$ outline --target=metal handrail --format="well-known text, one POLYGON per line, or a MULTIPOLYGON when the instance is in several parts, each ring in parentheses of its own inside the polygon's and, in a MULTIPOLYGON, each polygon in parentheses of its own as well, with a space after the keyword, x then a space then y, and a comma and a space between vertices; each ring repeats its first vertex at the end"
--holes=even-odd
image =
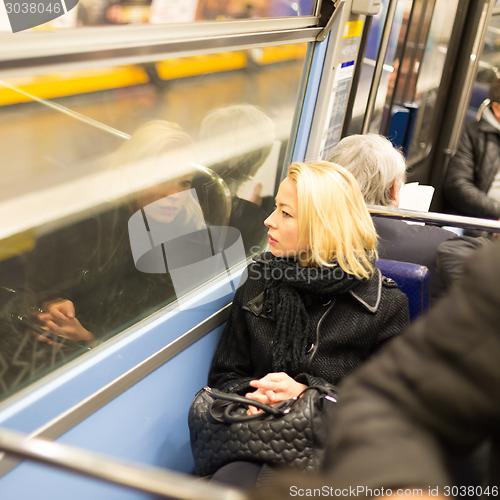
POLYGON ((196 478, 188 475, 170 471, 157 467, 143 465, 110 458, 103 455, 62 444, 37 438, 32 438, 24 434, 0 428, 0 450, 20 458, 26 459, 103 481, 150 494, 160 495, 169 498, 187 500, 247 500, 247 495, 240 491, 196 478))
POLYGON ((494 232, 500 232, 500 221, 489 219, 462 216, 432 212, 425 212, 403 209, 373 205, 367 205, 369 212, 376 217, 390 218, 416 222, 422 222, 433 225, 448 226, 494 232))
POLYGON ((332 28, 334 23, 341 13, 345 3, 345 0, 334 0, 334 10, 327 23, 321 32, 317 35, 316 40, 317 42, 321 42, 325 40, 332 28))
POLYGON ((8 44, 9 50, 0 53, 0 76, 4 78, 66 70, 81 69, 91 67, 143 63, 171 57, 216 53, 227 50, 237 50, 268 45, 276 45, 292 43, 312 42, 323 29, 317 17, 311 16, 304 17, 255 20, 246 20, 160 25, 97 27, 79 28, 75 30, 63 30, 52 32, 41 32, 19 33, 14 37, 10 34, 0 34, 0 44, 8 44))
POLYGON ((362 135, 368 132, 369 128, 375 108, 377 95, 383 70, 390 39, 391 32, 396 12, 397 0, 390 0, 383 29, 383 33, 378 52, 374 72, 372 78, 371 84, 361 131, 362 135))

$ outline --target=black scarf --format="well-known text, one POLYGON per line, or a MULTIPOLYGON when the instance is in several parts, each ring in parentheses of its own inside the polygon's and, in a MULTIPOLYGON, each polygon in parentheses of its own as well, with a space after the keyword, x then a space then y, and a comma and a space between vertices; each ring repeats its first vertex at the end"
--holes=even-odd
POLYGON ((360 280, 352 275, 345 272, 337 265, 333 266, 307 267, 300 266, 296 260, 272 257, 266 260, 266 281, 263 308, 276 323, 276 336, 272 352, 274 372, 296 370, 301 366, 305 360, 309 334, 309 317, 300 292, 304 292, 306 297, 312 295, 313 300, 320 300, 320 296, 329 296, 346 293, 359 284, 360 280))

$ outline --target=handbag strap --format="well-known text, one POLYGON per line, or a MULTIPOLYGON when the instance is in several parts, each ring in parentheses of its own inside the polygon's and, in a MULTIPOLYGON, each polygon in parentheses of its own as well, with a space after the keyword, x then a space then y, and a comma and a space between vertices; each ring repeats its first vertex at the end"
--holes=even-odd
POLYGON ((230 393, 221 391, 207 386, 202 389, 210 394, 214 400, 224 401, 230 403, 224 409, 222 420, 220 416, 216 417, 213 415, 216 420, 223 421, 227 423, 231 423, 244 422, 254 420, 261 419, 263 415, 258 413, 250 415, 246 414, 238 414, 234 411, 239 405, 252 406, 256 407, 262 410, 266 413, 276 416, 283 416, 288 412, 291 405, 305 393, 311 390, 315 390, 322 394, 323 397, 335 403, 337 399, 332 395, 336 393, 329 387, 318 384, 318 385, 306 387, 300 394, 295 397, 285 401, 280 402, 274 406, 269 405, 252 399, 247 398, 236 393, 230 393))
POLYGON ((284 414, 284 411, 279 408, 268 405, 255 400, 244 397, 235 393, 227 393, 214 388, 204 387, 203 389, 211 395, 215 399, 223 400, 228 402, 241 404, 254 406, 266 412, 276 416, 280 416, 284 414))

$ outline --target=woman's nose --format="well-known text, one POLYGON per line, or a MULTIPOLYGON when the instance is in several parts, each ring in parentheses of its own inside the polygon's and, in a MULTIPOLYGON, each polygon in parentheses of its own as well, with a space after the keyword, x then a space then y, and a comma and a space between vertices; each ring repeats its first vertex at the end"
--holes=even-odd
POLYGON ((274 212, 264 221, 264 225, 269 228, 274 227, 272 228, 276 227, 276 225, 274 221, 274 217, 273 217, 275 212, 274 212))

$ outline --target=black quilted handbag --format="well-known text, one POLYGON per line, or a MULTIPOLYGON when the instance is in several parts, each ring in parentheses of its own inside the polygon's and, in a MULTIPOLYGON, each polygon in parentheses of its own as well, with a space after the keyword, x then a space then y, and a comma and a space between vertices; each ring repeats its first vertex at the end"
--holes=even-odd
POLYGON ((330 387, 307 387, 298 397, 270 406, 244 397, 235 393, 226 393, 206 386, 197 393, 190 408, 188 421, 196 474, 203 476, 211 475, 225 464, 238 460, 259 462, 275 465, 289 465, 303 470, 316 468, 321 464, 331 422, 327 415, 336 401, 334 392, 330 387), (257 407, 263 411, 253 415, 248 415, 247 410, 250 405, 257 407))

